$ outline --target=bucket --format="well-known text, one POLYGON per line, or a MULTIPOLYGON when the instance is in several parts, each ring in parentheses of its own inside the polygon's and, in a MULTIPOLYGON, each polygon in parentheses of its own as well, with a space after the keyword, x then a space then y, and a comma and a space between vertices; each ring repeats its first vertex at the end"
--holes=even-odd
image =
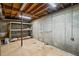
POLYGON ((9 44, 9 38, 5 38, 5 44, 9 44))

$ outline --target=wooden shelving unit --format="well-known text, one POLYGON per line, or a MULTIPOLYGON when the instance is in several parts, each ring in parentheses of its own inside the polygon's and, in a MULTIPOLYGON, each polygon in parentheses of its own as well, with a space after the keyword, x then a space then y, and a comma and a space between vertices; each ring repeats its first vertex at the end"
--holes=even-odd
MULTIPOLYGON (((16 38, 20 38, 21 36, 21 22, 9 22, 9 35, 10 41, 14 41, 11 39, 16 38)), ((30 32, 32 32, 32 28, 30 27, 32 27, 32 23, 24 23, 23 21, 23 30, 22 28, 23 33, 23 37, 30 36, 32 36, 28 34, 30 33, 31 34, 30 32)))
MULTIPOLYGON (((21 22, 10 22, 12 25, 12 23, 15 24, 21 24, 21 22)), ((32 25, 32 23, 24 23, 22 24, 28 25, 32 25)))
MULTIPOLYGON (((21 31, 21 29, 11 29, 11 31, 21 31)), ((33 29, 23 29, 23 31, 26 31, 31 30, 33 29)))

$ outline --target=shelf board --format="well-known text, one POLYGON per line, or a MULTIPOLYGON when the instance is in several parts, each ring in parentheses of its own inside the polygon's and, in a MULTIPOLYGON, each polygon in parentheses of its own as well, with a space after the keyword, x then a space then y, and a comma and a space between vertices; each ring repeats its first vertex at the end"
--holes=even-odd
MULTIPOLYGON (((9 23, 17 24, 21 24, 21 22, 11 22, 9 23)), ((28 25, 32 25, 32 23, 22 23, 28 25)))
MULTIPOLYGON (((11 31, 21 31, 21 29, 11 29, 11 31)), ((31 30, 33 29, 23 29, 23 31, 26 31, 31 30)))
MULTIPOLYGON (((17 41, 22 39, 19 37, 20 38, 15 38, 11 39, 11 43, 13 41, 17 41)), ((23 40, 26 39, 32 38, 30 37, 32 36, 27 36, 25 37, 24 35, 23 40)))

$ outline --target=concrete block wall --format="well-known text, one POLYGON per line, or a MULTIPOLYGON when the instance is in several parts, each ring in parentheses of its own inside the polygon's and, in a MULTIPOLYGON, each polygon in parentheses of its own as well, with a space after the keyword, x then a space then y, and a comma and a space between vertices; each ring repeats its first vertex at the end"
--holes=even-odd
POLYGON ((46 16, 41 18, 41 19, 36 20, 32 22, 33 24, 33 36, 34 38, 44 42, 47 44, 49 44, 64 50, 73 54, 78 55, 79 55, 79 5, 75 5, 75 6, 67 8, 62 10, 46 16), (73 40, 70 38, 75 38, 73 40))

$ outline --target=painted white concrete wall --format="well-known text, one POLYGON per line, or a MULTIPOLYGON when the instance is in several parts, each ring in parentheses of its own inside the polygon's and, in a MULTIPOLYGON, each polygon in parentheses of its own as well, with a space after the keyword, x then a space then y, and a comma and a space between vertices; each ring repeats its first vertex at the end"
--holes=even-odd
POLYGON ((33 24, 33 37, 48 44, 55 46, 64 50, 70 52, 74 54, 79 55, 78 51, 79 53, 79 45, 78 47, 79 43, 79 5, 75 5, 75 7, 74 5, 72 9, 72 7, 67 8, 55 13, 51 14, 40 19, 36 20, 32 22, 33 24), (73 33, 74 40, 71 40, 72 36, 73 33))

